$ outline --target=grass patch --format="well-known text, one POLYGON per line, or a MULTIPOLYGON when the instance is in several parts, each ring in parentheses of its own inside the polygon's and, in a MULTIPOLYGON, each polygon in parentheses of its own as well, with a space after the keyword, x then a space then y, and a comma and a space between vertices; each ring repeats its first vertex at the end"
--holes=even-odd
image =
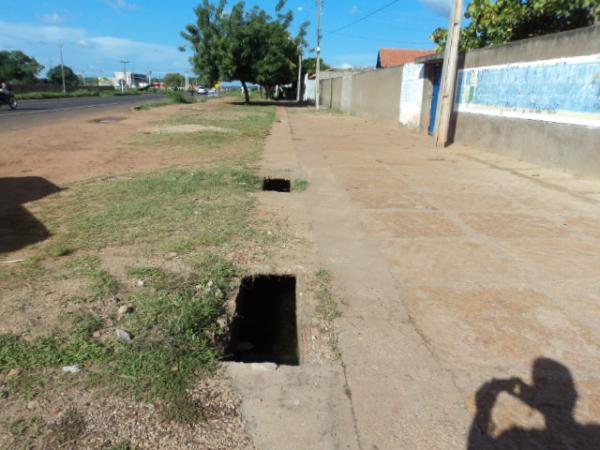
POLYGON ((263 137, 267 135, 275 116, 275 109, 267 107, 253 106, 228 106, 227 111, 233 114, 229 117, 223 114, 213 118, 210 111, 203 112, 202 110, 192 113, 188 111, 183 111, 175 115, 164 123, 174 125, 197 125, 212 126, 231 129, 237 132, 237 138, 244 137, 263 137))
POLYGON ((115 340, 102 342, 94 338, 94 333, 104 327, 105 319, 97 315, 83 312, 67 314, 72 324, 69 333, 56 332, 29 341, 12 335, 0 335, 0 371, 18 368, 25 374, 9 380, 11 390, 15 390, 25 397, 32 397, 40 386, 35 385, 44 369, 76 364, 93 369, 90 379, 115 391, 140 400, 160 402, 167 418, 187 422, 203 418, 203 407, 190 397, 189 391, 198 376, 212 373, 221 358, 228 334, 225 301, 232 292, 234 279, 239 271, 230 263, 216 255, 202 254, 193 261, 194 273, 185 278, 154 267, 132 269, 130 275, 145 281, 144 287, 128 299, 135 309, 118 325, 129 330, 134 337, 130 344, 115 340))
POLYGON ((44 424, 41 418, 37 416, 32 416, 32 417, 4 420, 3 423, 5 429, 6 429, 12 440, 9 448, 14 449, 27 449, 32 448, 27 444, 33 441, 43 433, 43 426, 44 424))
POLYGON ((124 324, 134 337, 132 344, 119 344, 116 349, 110 378, 119 382, 113 387, 143 400, 160 400, 168 417, 183 421, 192 421, 202 415, 202 405, 195 405, 188 392, 193 385, 196 376, 210 373, 216 368, 224 347, 227 334, 225 300, 232 290, 231 280, 236 271, 229 263, 213 255, 207 258, 205 263, 197 266, 200 270, 185 278, 165 272, 158 268, 138 268, 132 271, 132 275, 145 281, 144 288, 130 299, 135 312, 129 316, 124 324))
MULTIPOLYGON (((196 247, 221 245, 234 239, 242 239, 252 233, 249 227, 249 214, 254 205, 254 200, 246 194, 259 189, 260 179, 248 169, 222 168, 204 170, 181 169, 161 171, 108 184, 100 182, 90 183, 72 187, 75 195, 62 199, 62 210, 59 216, 46 215, 44 222, 53 229, 63 228, 63 239, 78 249, 99 249, 109 245, 120 245, 133 242, 137 244, 160 241, 172 242, 173 251, 194 247, 190 242, 194 242, 196 247)), ((101 278, 89 273, 95 279, 101 278)))
POLYGON ((18 368, 29 372, 43 368, 77 364, 84 364, 89 361, 103 360, 107 355, 107 350, 103 345, 92 338, 92 333, 101 325, 101 321, 89 319, 82 324, 75 325, 70 333, 66 335, 56 331, 48 335, 39 337, 29 341, 10 334, 0 335, 0 367, 3 371, 18 368))
MULTIPOLYGON (((183 422, 193 422, 205 416, 204 406, 189 394, 199 377, 208 376, 218 367, 228 337, 226 300, 231 297, 241 270, 220 255, 237 254, 242 246, 258 243, 262 235, 253 216, 255 199, 250 193, 261 189, 261 180, 252 168, 274 116, 274 108, 262 108, 260 117, 237 117, 226 125, 239 128, 245 134, 231 135, 245 144, 241 152, 221 166, 173 168, 115 178, 99 178, 75 184, 65 191, 36 202, 36 215, 53 236, 51 240, 31 247, 31 257, 7 276, 6 281, 31 280, 46 289, 55 280, 70 280, 85 281, 85 291, 72 298, 66 312, 58 316, 62 321, 53 329, 33 338, 11 334, 0 335, 0 371, 3 375, 13 368, 21 368, 21 374, 8 380, 10 396, 29 398, 50 393, 72 384, 114 392, 124 396, 157 404, 167 418, 183 422), (143 254, 151 262, 119 275, 120 284, 111 273, 103 269, 102 251, 125 245, 136 260, 143 254), (185 267, 180 273, 169 273, 160 263, 165 251, 176 251, 185 267), (115 302, 98 301, 118 294, 132 310, 126 314, 117 315, 115 302), (117 328, 129 331, 133 337, 131 342, 118 341, 115 332, 117 328), (62 373, 61 366, 81 365, 81 373, 62 373)), ((205 149, 207 144, 201 144, 195 151, 205 149)))
POLYGON ((67 243, 61 242, 57 242, 47 247, 47 251, 50 256, 56 257, 60 257, 70 255, 75 249, 67 243))
POLYGON ((321 331, 327 336, 328 342, 333 353, 336 358, 341 358, 341 352, 339 345, 337 333, 333 321, 341 316, 337 303, 331 291, 331 281, 330 274, 325 270, 320 270, 315 273, 316 283, 316 290, 319 303, 316 309, 316 313, 319 321, 321 331))
POLYGON ((73 92, 69 92, 65 93, 61 92, 28 92, 15 94, 16 100, 46 99, 59 98, 88 97, 132 95, 142 95, 140 91, 133 89, 128 89, 123 92, 115 90, 79 89, 73 92))
MULTIPOLYGON (((78 364, 85 369, 76 379, 92 381, 137 399, 158 402, 169 419, 192 422, 203 416, 203 407, 188 395, 196 377, 212 373, 221 357, 227 332, 225 300, 231 293, 238 270, 229 261, 201 249, 208 247, 235 247, 243 240, 257 238, 251 218, 254 201, 248 193, 260 189, 260 179, 250 169, 221 168, 205 170, 179 169, 162 171, 108 183, 100 181, 82 184, 71 189, 74 194, 62 199, 61 216, 50 215, 44 221, 60 230, 60 240, 83 253, 67 257, 59 270, 67 277, 82 277, 89 281, 88 293, 72 302, 84 307, 87 302, 117 295, 120 286, 111 274, 101 269, 99 258, 90 252, 112 245, 154 243, 160 248, 165 242, 178 243, 177 249, 188 254, 191 275, 183 276, 169 273, 158 267, 135 268, 128 275, 144 281, 143 288, 137 290, 126 301, 133 306, 133 312, 122 318, 119 324, 107 325, 113 319, 84 312, 68 315, 72 326, 66 331, 57 330, 31 340, 9 335, 0 335, 0 372, 20 367, 25 375, 11 381, 13 387, 25 397, 31 397, 44 385, 56 385, 57 372, 46 372, 47 368, 78 364), (134 337, 130 344, 113 339, 98 340, 93 333, 108 327, 128 329, 134 337), (179 242, 172 237, 178 233, 182 233, 179 242)), ((57 215, 57 208, 51 207, 49 212, 57 215)))
POLYGON ((308 187, 309 183, 307 180, 300 179, 296 179, 292 181, 292 191, 297 192, 301 192, 305 191, 308 187))
POLYGON ((119 289, 117 281, 109 272, 102 270, 85 270, 81 271, 81 275, 89 279, 91 287, 91 292, 90 296, 92 300, 98 300, 116 295, 119 289))
POLYGON ((168 97, 163 100, 152 102, 145 103, 134 107, 134 110, 141 111, 152 109, 159 107, 171 105, 176 104, 188 104, 195 103, 198 101, 207 101, 204 99, 198 100, 194 97, 189 96, 184 93, 179 91, 169 92, 168 97))

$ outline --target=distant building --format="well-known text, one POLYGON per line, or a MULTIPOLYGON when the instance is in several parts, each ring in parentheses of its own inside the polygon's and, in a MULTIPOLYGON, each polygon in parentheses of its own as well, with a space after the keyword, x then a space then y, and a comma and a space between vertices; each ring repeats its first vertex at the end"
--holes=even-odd
POLYGON ((435 52, 431 50, 403 49, 381 48, 378 53, 376 68, 386 68, 398 66, 408 63, 412 63, 418 57, 430 55, 434 54, 435 52))
POLYGON ((106 77, 98 77, 97 81, 97 85, 100 86, 114 86, 114 81, 112 78, 106 77))
POLYGON ((138 74, 130 72, 115 72, 115 76, 113 79, 113 84, 115 88, 120 88, 124 83, 124 87, 129 88, 144 88, 149 86, 149 77, 144 74, 138 74))

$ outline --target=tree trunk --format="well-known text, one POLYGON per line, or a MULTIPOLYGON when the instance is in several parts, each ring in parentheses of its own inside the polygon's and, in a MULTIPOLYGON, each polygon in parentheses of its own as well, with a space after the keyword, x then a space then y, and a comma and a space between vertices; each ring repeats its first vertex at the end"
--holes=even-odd
POLYGON ((250 102, 250 97, 248 89, 245 81, 242 80, 241 82, 243 90, 244 96, 245 104, 249 104, 250 102))

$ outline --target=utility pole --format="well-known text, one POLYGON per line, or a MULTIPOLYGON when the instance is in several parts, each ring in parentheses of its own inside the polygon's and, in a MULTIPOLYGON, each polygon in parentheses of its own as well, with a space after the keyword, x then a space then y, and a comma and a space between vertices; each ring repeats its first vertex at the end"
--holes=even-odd
POLYGON ((64 70, 63 53, 63 44, 61 43, 59 44, 60 52, 61 70, 62 82, 62 86, 63 94, 66 94, 66 89, 65 74, 64 70))
POLYGON ((129 62, 130 61, 122 60, 119 62, 123 64, 123 81, 121 85, 121 90, 123 93, 125 87, 127 74, 126 70, 126 66, 129 62))
POLYGON ((453 0, 453 5, 448 30, 448 36, 445 50, 442 74, 441 97, 439 108, 438 120, 436 128, 436 147, 443 147, 447 144, 454 102, 454 98, 457 72, 461 22, 463 13, 463 0, 453 0))
POLYGON ((316 52, 317 56, 316 61, 316 87, 315 91, 316 99, 316 109, 320 109, 320 59, 321 47, 320 49, 321 41, 321 18, 322 0, 317 0, 317 43, 316 52))
POLYGON ((301 102, 302 88, 302 54, 300 51, 299 53, 298 75, 297 92, 297 102, 301 102))

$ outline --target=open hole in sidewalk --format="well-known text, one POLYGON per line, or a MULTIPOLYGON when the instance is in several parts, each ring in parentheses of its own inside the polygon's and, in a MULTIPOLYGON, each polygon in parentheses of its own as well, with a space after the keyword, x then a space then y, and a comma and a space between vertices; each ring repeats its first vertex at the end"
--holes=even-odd
POLYGON ((279 275, 260 275, 251 277, 245 277, 242 281, 236 302, 236 313, 231 326, 231 339, 227 351, 227 360, 248 363, 259 362, 257 363, 269 362, 286 365, 299 365, 299 355, 296 316, 296 280, 295 276, 279 275))
POLYGON ((286 179, 274 178, 265 178, 263 182, 263 191, 290 192, 291 190, 291 185, 290 180, 286 179))

